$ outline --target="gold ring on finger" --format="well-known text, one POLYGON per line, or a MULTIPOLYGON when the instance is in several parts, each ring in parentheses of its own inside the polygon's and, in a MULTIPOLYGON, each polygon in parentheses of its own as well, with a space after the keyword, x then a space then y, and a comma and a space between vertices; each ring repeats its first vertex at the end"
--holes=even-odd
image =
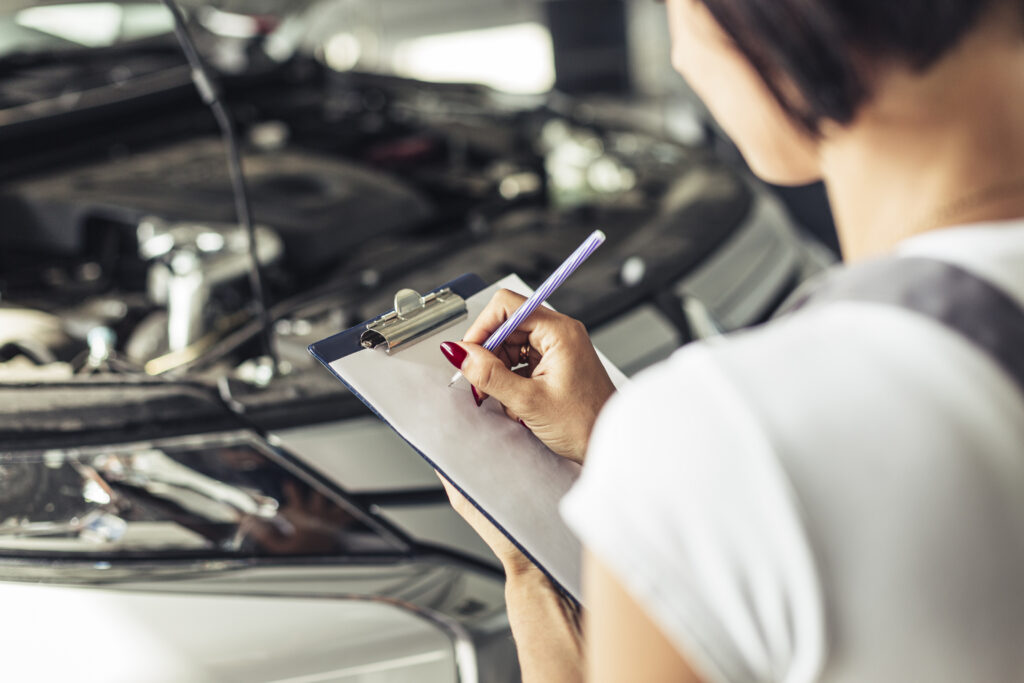
POLYGON ((518 359, 517 365, 527 364, 529 360, 529 356, 532 349, 529 344, 525 344, 520 347, 518 359))

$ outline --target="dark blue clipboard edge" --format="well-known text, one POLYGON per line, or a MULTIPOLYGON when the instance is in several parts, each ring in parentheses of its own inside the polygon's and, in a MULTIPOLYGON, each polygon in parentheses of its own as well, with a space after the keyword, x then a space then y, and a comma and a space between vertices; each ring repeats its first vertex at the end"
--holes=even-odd
MULTIPOLYGON (((480 505, 448 477, 446 473, 430 458, 411 443, 382 416, 368 400, 344 380, 330 365, 334 361, 363 350, 359 339, 367 324, 377 319, 378 316, 308 346, 309 353, 320 362, 340 381, 382 421, 386 424, 429 464, 435 470, 441 472, 450 483, 464 496, 527 557, 537 566, 556 588, 579 605, 581 604, 581 596, 576 596, 552 576, 550 572, 480 505)), ((465 274, 432 290, 434 292, 450 287, 458 295, 467 299, 489 286, 477 274, 465 274)))

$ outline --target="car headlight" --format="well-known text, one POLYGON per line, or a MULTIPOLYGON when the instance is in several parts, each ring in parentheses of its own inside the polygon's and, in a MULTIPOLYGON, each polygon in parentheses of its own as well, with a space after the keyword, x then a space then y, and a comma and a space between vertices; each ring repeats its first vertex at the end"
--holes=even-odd
POLYGON ((321 486, 250 432, 232 432, 108 446, 28 452, 0 452, 0 555, 54 555, 106 554, 140 556, 194 555, 215 556, 386 554, 403 551, 405 545, 337 492, 321 486))

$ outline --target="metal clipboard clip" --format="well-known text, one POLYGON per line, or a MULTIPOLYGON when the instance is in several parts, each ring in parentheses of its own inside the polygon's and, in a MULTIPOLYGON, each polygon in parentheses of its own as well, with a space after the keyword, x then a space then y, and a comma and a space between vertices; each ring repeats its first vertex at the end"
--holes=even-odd
POLYGON ((411 289, 402 289, 397 292, 394 299, 394 310, 367 324, 366 329, 360 336, 360 343, 364 348, 373 349, 386 343, 388 353, 425 335, 455 322, 467 313, 466 301, 448 287, 423 296, 411 289))

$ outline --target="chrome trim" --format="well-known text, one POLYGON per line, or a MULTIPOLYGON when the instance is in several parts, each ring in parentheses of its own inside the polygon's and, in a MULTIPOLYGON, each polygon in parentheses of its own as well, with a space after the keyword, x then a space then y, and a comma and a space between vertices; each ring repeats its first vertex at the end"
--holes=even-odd
POLYGON ((408 343, 436 330, 449 326, 467 314, 467 305, 465 300, 448 288, 422 296, 413 289, 399 289, 394 298, 394 310, 366 325, 366 330, 360 335, 360 343, 364 348, 372 349, 385 344, 389 353, 408 343))

